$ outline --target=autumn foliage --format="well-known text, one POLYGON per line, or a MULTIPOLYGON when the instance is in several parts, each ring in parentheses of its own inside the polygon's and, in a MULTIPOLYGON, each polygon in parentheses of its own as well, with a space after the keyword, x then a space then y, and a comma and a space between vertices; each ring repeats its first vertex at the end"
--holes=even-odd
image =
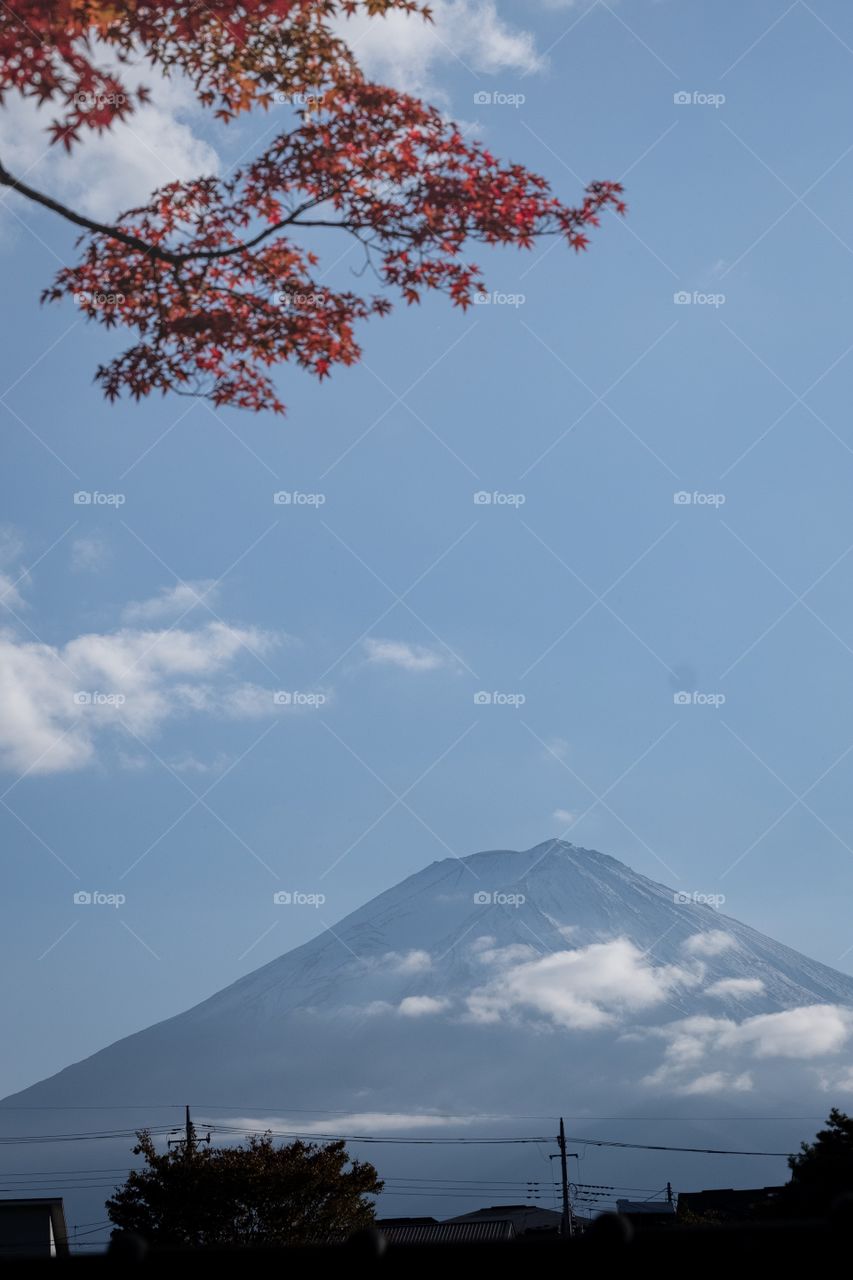
POLYGON ((144 1156, 144 1167, 130 1172, 124 1185, 107 1201, 106 1208, 115 1229, 138 1236, 159 1248, 275 1247, 337 1242, 369 1227, 374 1219, 373 1199, 384 1186, 372 1164, 351 1159, 343 1141, 315 1144, 298 1141, 276 1146, 269 1135, 252 1137, 243 1145, 203 1148, 193 1145, 188 1156, 186 1143, 158 1152, 149 1133, 141 1131, 133 1154, 144 1156))
POLYGON ((359 359, 356 322, 390 311, 389 289, 414 304, 429 290, 441 291, 463 310, 485 286, 478 267, 465 256, 469 244, 531 246, 539 237, 556 235, 579 251, 605 207, 624 212, 618 183, 593 182, 575 208, 560 202, 544 179, 517 164, 504 164, 423 101, 368 81, 329 22, 360 11, 377 19, 394 8, 429 21, 429 10, 411 0, 263 0, 106 4, 12 0, 0 7, 0 96, 13 90, 55 107, 51 139, 69 150, 129 115, 147 98, 144 85, 130 86, 142 57, 164 70, 177 69, 189 78, 200 101, 225 122, 253 107, 285 107, 288 125, 263 152, 224 179, 209 177, 170 184, 108 226, 82 216, 12 175, 0 164, 0 182, 84 227, 80 262, 61 271, 44 296, 51 301, 71 296, 90 318, 108 327, 125 326, 135 335, 132 345, 95 374, 111 400, 126 391, 138 399, 156 389, 208 396, 217 404, 284 411, 269 371, 289 359, 322 378, 335 366, 359 359), (364 278, 376 292, 339 291, 327 286, 317 258, 303 243, 312 228, 334 229, 357 242, 364 278))

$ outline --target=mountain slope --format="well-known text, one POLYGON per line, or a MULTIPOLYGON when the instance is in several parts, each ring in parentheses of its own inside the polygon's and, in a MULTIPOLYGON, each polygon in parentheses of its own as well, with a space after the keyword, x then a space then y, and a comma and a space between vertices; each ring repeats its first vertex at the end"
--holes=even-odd
MULTIPOLYGON (((364 972, 385 956, 423 950, 433 959, 429 970, 414 986, 438 998, 477 981, 482 975, 463 943, 482 935, 495 937, 497 946, 528 945, 544 953, 626 935, 660 964, 679 963, 683 941, 696 934, 723 930, 739 943, 725 955, 705 957, 710 978, 762 978, 766 993, 749 1001, 753 1013, 824 1000, 853 1004, 853 979, 802 955, 701 903, 679 901, 678 893, 641 875, 607 855, 552 841, 526 851, 494 851, 433 863, 344 918, 331 930, 241 979, 183 1016, 199 1022, 253 1009, 272 1016, 303 1007, 345 1007, 364 1003, 364 972), (501 896, 523 896, 520 906, 501 901, 501 896), (493 900, 483 904, 474 900, 483 893, 493 900)), ((413 986, 412 975, 404 970, 387 994, 404 997, 413 986)))
POLYGON ((813 961, 702 904, 687 900, 606 855, 551 840, 526 852, 495 851, 436 862, 380 895, 319 936, 234 983, 187 1012, 131 1036, 5 1101, 17 1105, 87 1105, 188 1097, 252 1106, 279 1105, 287 1098, 360 1110, 505 1109, 521 1092, 556 1110, 569 1077, 582 1105, 595 1110, 598 1099, 647 1099, 663 1092, 689 1098, 755 1092, 754 1072, 772 1066, 773 1088, 788 1084, 793 1064, 819 1090, 819 1072, 837 1070, 850 1031, 853 979, 813 961))

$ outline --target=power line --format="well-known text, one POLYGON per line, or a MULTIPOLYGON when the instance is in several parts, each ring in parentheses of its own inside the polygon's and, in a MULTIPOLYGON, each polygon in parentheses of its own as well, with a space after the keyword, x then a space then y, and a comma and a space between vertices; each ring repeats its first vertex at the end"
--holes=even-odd
MULTIPOLYGON (((478 1145, 549 1144, 554 1142, 554 1138, 549 1136, 505 1138, 416 1138, 381 1137, 355 1134, 341 1135, 268 1130, 254 1130, 222 1125, 216 1127, 219 1132, 261 1136, 266 1132, 271 1135, 296 1139, 320 1141, 337 1141, 397 1145, 478 1145)), ((572 1137, 571 1141, 576 1144, 623 1149, 635 1149, 700 1154, 787 1158, 790 1153, 674 1146, 670 1145, 634 1143, 622 1141, 572 1137)))
POLYGON ((8 1111, 76 1111, 121 1110, 149 1110, 182 1109, 184 1104, 171 1103, 153 1104, 126 1103, 118 1104, 78 1104, 46 1105, 12 1105, 0 1102, 0 1113, 8 1111))
POLYGON ((702 1154, 741 1156, 789 1158, 790 1152, 753 1151, 684 1147, 667 1145, 634 1143, 612 1140, 589 1139, 572 1137, 571 1141, 578 1144, 589 1145, 600 1147, 702 1154))
POLYGON ((108 1168, 56 1170, 12 1171, 0 1172, 0 1179, 23 1177, 46 1177, 57 1176, 64 1177, 79 1174, 91 1175, 96 1174, 105 1174, 127 1172, 128 1166, 120 1166, 108 1168))
MULTIPOLYGON (((432 1198, 464 1198, 478 1200, 483 1200, 483 1194, 474 1192, 468 1193, 440 1192, 440 1191, 425 1193, 421 1191, 392 1191, 385 1194, 396 1197, 416 1197, 423 1200, 426 1193, 432 1198)), ((516 1198, 506 1197, 505 1201, 506 1205, 522 1203, 516 1198)), ((546 1197, 532 1197, 531 1201, 535 1202, 546 1197)), ((501 1203, 501 1198, 497 1197, 498 1202, 501 1203)))
POLYGON ((40 1192, 48 1187, 55 1190, 67 1190, 67 1192, 75 1192, 79 1190, 83 1192, 94 1192, 115 1186, 115 1183, 83 1183, 83 1180, 76 1183, 14 1183, 8 1187, 0 1187, 0 1192, 40 1192))
MULTIPOLYGON (((397 1137, 357 1134, 332 1134, 300 1131, 258 1130, 229 1125, 218 1125, 217 1131, 227 1134, 281 1137, 293 1140, 391 1145, 538 1145, 554 1143, 553 1136, 545 1135, 525 1137, 457 1137, 423 1138, 397 1137)), ((571 1141, 576 1144, 605 1148, 659 1151, 699 1154, 760 1157, 787 1158, 789 1152, 707 1148, 630 1142, 620 1140, 587 1138, 572 1136, 571 1141)), ((137 1136, 134 1128, 66 1134, 43 1134, 0 1137, 0 1145, 22 1145, 129 1138, 137 1136)), ((154 1136, 162 1136, 176 1132, 173 1126, 157 1126, 148 1131, 154 1136)))
POLYGON ((445 1183, 449 1182, 467 1184, 471 1183, 481 1186, 485 1185, 500 1186, 516 1186, 526 1184, 536 1185, 547 1184, 548 1180, 538 1179, 528 1179, 494 1180, 485 1178, 467 1179, 459 1179, 451 1177, 441 1178, 422 1177, 418 1175, 399 1175, 385 1179, 386 1182, 405 1181, 415 1180, 423 1183, 436 1182, 445 1183))
MULTIPOLYGON (((104 1140, 136 1137, 137 1129, 120 1129, 122 1130, 90 1131, 81 1133, 63 1134, 45 1134, 9 1136, 0 1136, 0 1145, 24 1145, 59 1142, 104 1140)), ((163 1136, 174 1131, 172 1126, 158 1126, 148 1130, 153 1136, 163 1136)))
POLYGON ((421 1138, 385 1137, 370 1135, 346 1134, 347 1135, 306 1132, 269 1130, 256 1130, 234 1126, 220 1125, 214 1127, 216 1132, 249 1136, 263 1136, 267 1135, 306 1141, 327 1142, 356 1142, 370 1144, 399 1145, 496 1145, 549 1144, 555 1140, 549 1135, 532 1137, 483 1137, 421 1138))

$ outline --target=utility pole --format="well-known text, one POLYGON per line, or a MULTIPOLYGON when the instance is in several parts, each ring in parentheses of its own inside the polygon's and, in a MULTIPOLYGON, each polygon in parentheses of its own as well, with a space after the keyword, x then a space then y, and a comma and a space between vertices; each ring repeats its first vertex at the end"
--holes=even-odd
POLYGON ((183 1156, 186 1163, 191 1163, 194 1155, 197 1142, 206 1142, 210 1145, 211 1137, 209 1131, 206 1136, 200 1139, 196 1138, 196 1131, 191 1119, 190 1106, 186 1104, 185 1111, 185 1135, 183 1139, 169 1140, 168 1146, 177 1145, 183 1145, 183 1156))
POLYGON ((569 1192, 566 1143, 564 1120, 560 1116, 558 1141, 560 1152, 562 1191, 562 1215, 561 1234, 566 1238, 573 1236, 573 1228, 569 1192))
POLYGON ((672 1186, 670 1181, 668 1181, 666 1189, 667 1197, 667 1203, 671 1208, 673 1204, 673 1195, 672 1186))

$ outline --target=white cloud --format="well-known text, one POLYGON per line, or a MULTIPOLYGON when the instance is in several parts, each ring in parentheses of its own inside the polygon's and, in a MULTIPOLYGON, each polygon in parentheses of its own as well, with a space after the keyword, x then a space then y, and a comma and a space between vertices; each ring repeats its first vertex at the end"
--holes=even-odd
POLYGON ((395 1012, 395 1008, 390 1002, 381 1000, 375 1000, 370 1002, 362 1008, 353 1007, 352 1012, 357 1013, 362 1013, 367 1016, 371 1017, 387 1015, 395 1012))
POLYGON ((21 578, 0 570, 0 605, 18 611, 27 607, 26 602, 22 596, 19 589, 21 578))
POLYGON ((750 1092, 753 1087, 753 1080, 748 1071, 735 1076, 722 1071, 716 1071, 701 1075, 690 1081, 674 1086, 673 1092, 683 1096, 690 1096, 736 1092, 750 1092))
POLYGON ((716 981, 706 989, 704 994, 715 997, 744 997, 750 995, 763 993, 765 989, 765 983, 760 978, 733 978, 716 981))
MULTIPOLYGON (((341 1134, 408 1131, 415 1129, 443 1128, 452 1125, 473 1123, 478 1120, 478 1116, 464 1116, 436 1115, 417 1113, 358 1113, 335 1120, 334 1129, 341 1134)), ((328 1133, 329 1124, 328 1120, 311 1122, 309 1129, 328 1133)))
POLYGON ((450 1002, 446 999, 423 995, 405 997, 398 1006, 398 1012, 407 1017, 417 1017, 430 1016, 442 1012, 448 1007, 450 1002))
MULTIPOLYGON (((248 715, 247 701, 258 702, 252 685, 252 700, 245 697, 246 686, 234 677, 233 666, 247 652, 267 652, 276 642, 275 638, 256 629, 231 627, 218 621, 193 629, 158 630, 123 628, 115 632, 82 634, 61 647, 18 638, 10 632, 0 632, 0 767, 49 773, 81 768, 94 758, 98 737, 107 730, 122 731, 122 721, 133 734, 154 734, 169 720, 192 712, 234 716, 248 715)), ((272 693, 266 690, 265 706, 273 712, 272 693)))
MULTIPOLYGON (((423 973, 429 971, 432 966, 432 957, 428 951, 420 949, 413 949, 403 952, 391 951, 372 957, 366 958, 365 962, 371 969, 399 975, 409 975, 423 973)), ((377 1006, 383 1006, 380 1011, 392 1008, 383 1001, 376 1001, 377 1006)))
POLYGON ((28 573, 18 565, 19 558, 23 550, 23 542, 14 528, 10 526, 0 527, 0 607, 4 606, 11 610, 20 611, 28 606, 19 588, 28 582, 28 573))
POLYGON ((692 935, 683 942, 683 949, 689 954, 694 956, 709 957, 717 956, 729 949, 736 946, 736 940, 730 935, 721 930, 710 930, 692 935))
POLYGON ((575 812, 561 808, 555 809, 552 816, 555 821, 565 826, 573 825, 577 819, 577 815, 575 812))
POLYGON ((819 1071, 818 1076, 819 1087, 825 1092, 835 1093, 836 1092, 853 1093, 853 1067, 846 1067, 838 1071, 819 1071))
POLYGON ((122 620, 127 623, 144 624, 164 620, 173 621, 184 616, 197 606, 204 603, 212 605, 216 594, 216 583, 212 580, 200 580, 192 582, 178 582, 172 587, 163 587, 157 595, 146 600, 130 603, 122 610, 122 620))
POLYGON ((121 750, 117 754, 117 758, 121 768, 126 771, 131 772, 142 772, 149 768, 152 762, 152 757, 141 753, 134 753, 121 750))
POLYGON ((735 1089, 749 1065, 768 1059, 785 1060, 792 1064, 804 1064, 840 1053, 853 1038, 853 1010, 838 1005, 810 1005, 745 1018, 739 1022, 733 1019, 700 1016, 682 1019, 652 1030, 650 1034, 661 1037, 667 1042, 663 1062, 642 1082, 647 1085, 687 1092, 702 1092, 697 1081, 718 1080, 720 1089, 735 1089), (694 1076, 698 1066, 702 1069, 699 1077, 694 1076))
POLYGON ((578 932, 581 926, 575 925, 563 925, 553 921, 557 930, 565 940, 570 941, 578 932))
MULTIPOLYGON (((431 0, 432 24, 426 24, 420 17, 394 13, 372 19, 362 16, 338 21, 337 28, 353 49, 360 64, 370 77, 409 92, 445 100, 446 95, 436 84, 438 72, 449 65, 488 75, 500 72, 524 73, 541 69, 542 61, 536 50, 533 33, 508 24, 499 14, 495 0, 431 0)), ((473 83, 472 92, 480 86, 473 83)))
POLYGON ((812 1005, 799 1007, 772 1014, 758 1015, 747 1019, 735 1028, 727 1028, 721 1033, 720 1044, 723 1049, 745 1047, 757 1057, 781 1057, 799 1059, 808 1059, 838 1052, 844 1047, 853 1030, 853 1011, 834 1005, 812 1005))
POLYGON ((697 985, 698 975, 678 966, 653 965, 642 951, 625 937, 613 941, 555 953, 507 967, 488 985, 472 993, 468 1000, 469 1011, 477 1021, 494 1021, 522 1010, 536 1012, 559 1026, 577 1029, 595 1029, 616 1024, 621 1016, 663 1003, 676 989, 697 985))
POLYGON ((402 954, 389 952, 385 959, 396 972, 403 974, 421 973, 430 969, 432 965, 432 958, 426 950, 411 950, 402 954))
POLYGON ((71 568, 73 572, 89 572, 98 570, 106 564, 110 557, 110 550, 105 540, 97 534, 82 535, 71 542, 71 568))
POLYGON ((430 671, 451 665, 448 655, 440 650, 386 639, 368 638, 363 645, 369 662, 376 665, 393 666, 411 672, 430 671))
MULTIPOLYGON (((47 130, 57 111, 50 103, 39 109, 32 100, 9 95, 0 116, 0 144, 6 165, 17 175, 25 173, 29 183, 97 219, 111 220, 121 211, 145 202, 154 189, 174 181, 216 174, 220 167, 218 155, 210 143, 197 136, 193 128, 207 115, 199 105, 189 82, 177 71, 168 78, 153 67, 137 65, 120 69, 119 77, 134 88, 141 82, 152 90, 152 103, 138 107, 125 124, 117 123, 102 135, 87 131, 69 156, 60 145, 50 145, 47 130)), ((112 65, 108 52, 98 57, 101 65, 112 65)))
POLYGON ((212 773, 221 773, 231 764, 233 758, 225 753, 218 753, 211 761, 203 760, 198 758, 191 753, 187 753, 179 757, 167 761, 170 768, 178 774, 187 774, 204 775, 212 773))
POLYGON ((483 944, 494 943, 493 939, 480 938, 472 948, 478 960, 486 964, 509 964, 528 961, 536 958, 539 953, 529 944, 517 943, 498 948, 483 944))
POLYGON ((238 1116, 222 1120, 222 1124, 237 1129, 254 1131, 267 1129, 274 1133, 283 1131, 304 1134, 328 1134, 331 1128, 338 1135, 408 1132, 420 1129, 432 1129, 471 1124, 481 1121, 481 1117, 474 1115, 457 1115, 442 1114, 365 1112, 336 1117, 332 1121, 327 1117, 308 1121, 303 1113, 294 1118, 278 1115, 243 1117, 238 1116))
MULTIPOLYGON (((576 9, 582 12, 588 12, 600 4, 600 0, 543 0, 544 7, 554 9, 576 9)), ((610 0, 610 6, 611 8, 618 4, 620 0, 610 0)))

